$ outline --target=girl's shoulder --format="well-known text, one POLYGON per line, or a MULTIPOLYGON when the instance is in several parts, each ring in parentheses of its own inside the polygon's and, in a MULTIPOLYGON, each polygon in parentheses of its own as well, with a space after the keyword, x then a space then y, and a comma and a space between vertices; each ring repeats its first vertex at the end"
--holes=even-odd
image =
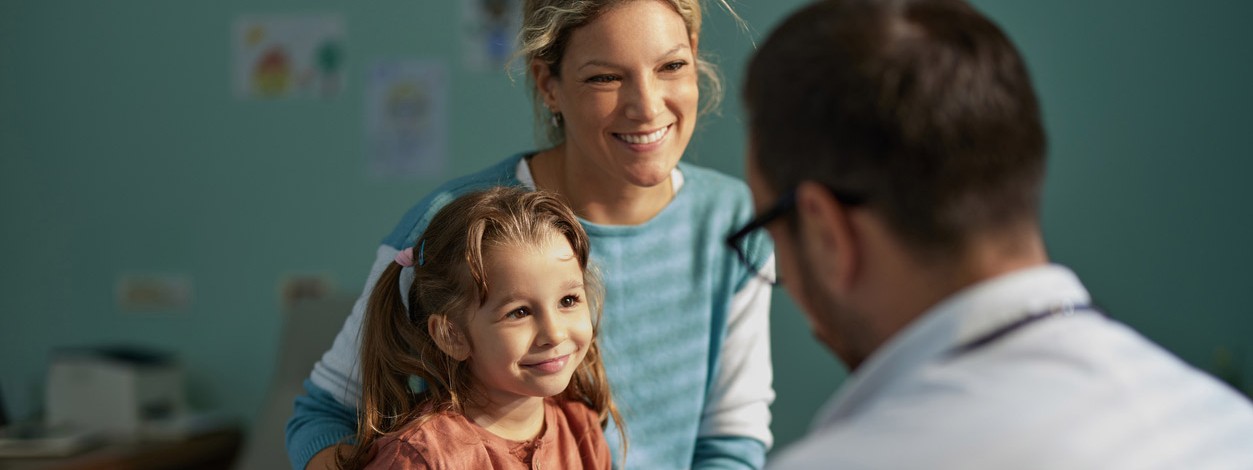
POLYGON ((389 435, 396 440, 408 443, 419 449, 437 447, 445 441, 451 440, 460 445, 480 441, 479 437, 472 424, 462 415, 448 411, 441 412, 433 412, 421 419, 413 422, 400 430, 389 435))
POLYGON ((553 396, 545 400, 549 406, 554 407, 567 416, 574 416, 581 417, 590 416, 594 417, 598 415, 591 407, 581 400, 573 400, 564 398, 560 396, 553 396))
POLYGON ((560 461, 559 468, 576 468, 607 469, 611 467, 611 455, 604 434, 599 414, 582 401, 553 397, 546 400, 549 411, 548 429, 544 439, 546 445, 553 449, 567 449, 566 454, 548 457, 560 461))
POLYGON ((375 461, 382 459, 391 459, 398 462, 407 460, 436 463, 446 463, 452 460, 470 458, 466 463, 478 462, 482 452, 476 452, 472 449, 484 447, 479 434, 463 416, 452 412, 437 412, 412 423, 398 431, 382 437, 375 443, 376 453, 375 461))
POLYGON ((558 397, 551 397, 546 400, 547 405, 555 414, 559 415, 560 419, 573 435, 582 435, 590 432, 594 434, 602 433, 602 429, 599 414, 585 403, 579 400, 571 400, 558 397))

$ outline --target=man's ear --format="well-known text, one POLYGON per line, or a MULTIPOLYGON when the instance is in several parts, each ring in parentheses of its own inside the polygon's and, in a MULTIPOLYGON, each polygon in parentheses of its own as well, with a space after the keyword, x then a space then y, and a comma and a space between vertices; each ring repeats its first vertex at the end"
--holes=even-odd
POLYGON ((470 357, 470 346, 465 337, 453 323, 445 315, 433 314, 428 317, 428 332, 435 343, 444 353, 458 361, 464 361, 470 357))
POLYGON ((533 79, 537 94, 541 99, 547 108, 554 113, 561 112, 556 99, 555 90, 558 78, 552 74, 550 64, 544 61, 537 59, 533 59, 529 65, 529 71, 530 75, 533 79))
POLYGON ((800 184, 796 190, 798 221, 798 238, 806 256, 811 259, 812 272, 822 278, 814 280, 819 284, 834 290, 836 294, 845 295, 854 283, 858 274, 863 249, 849 212, 849 208, 839 202, 830 191, 818 183, 807 181, 800 184))

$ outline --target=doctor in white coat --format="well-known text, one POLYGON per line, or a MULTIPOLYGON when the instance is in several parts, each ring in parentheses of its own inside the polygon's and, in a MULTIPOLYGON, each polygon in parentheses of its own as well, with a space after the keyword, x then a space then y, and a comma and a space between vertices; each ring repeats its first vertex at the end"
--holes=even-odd
POLYGON ((1147 469, 1214 468, 1253 469, 1253 406, 1235 391, 1186 364, 1097 309, 1075 273, 1050 261, 1040 234, 1038 204, 1045 163, 1045 137, 1033 87, 1018 52, 999 28, 962 0, 835 0, 816 3, 795 13, 773 32, 751 61, 745 92, 749 126, 748 178, 759 217, 729 239, 733 246, 753 231, 767 228, 775 240, 779 280, 804 310, 815 335, 853 371, 820 415, 807 438, 775 455, 773 468, 1147 469))

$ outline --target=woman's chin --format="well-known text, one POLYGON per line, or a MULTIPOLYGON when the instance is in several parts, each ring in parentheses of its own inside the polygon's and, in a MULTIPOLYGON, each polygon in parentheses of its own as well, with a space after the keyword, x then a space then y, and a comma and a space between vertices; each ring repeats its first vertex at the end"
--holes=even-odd
POLYGON ((627 169, 626 174, 626 179, 633 185, 644 188, 653 188, 668 183, 673 169, 677 165, 677 161, 673 163, 667 162, 653 162, 641 165, 637 165, 627 169))

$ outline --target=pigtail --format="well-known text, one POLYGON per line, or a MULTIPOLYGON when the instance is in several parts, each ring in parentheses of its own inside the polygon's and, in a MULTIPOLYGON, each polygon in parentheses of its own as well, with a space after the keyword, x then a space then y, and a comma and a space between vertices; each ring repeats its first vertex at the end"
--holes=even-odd
POLYGON ((372 445, 379 437, 397 430, 409 421, 417 411, 420 400, 409 388, 409 377, 420 365, 411 348, 412 336, 425 329, 425 324, 415 325, 407 308, 400 287, 400 278, 403 267, 393 261, 381 274, 375 283, 367 302, 361 334, 359 364, 362 391, 358 411, 358 427, 353 450, 347 455, 336 456, 340 468, 353 469, 364 467, 373 456, 372 445))
MULTIPOLYGON (((602 429, 606 427, 610 419, 613 421, 621 443, 620 456, 622 460, 618 464, 624 467, 628 444, 625 423, 613 399, 601 352, 599 338, 601 313, 603 308, 604 288, 598 271, 594 266, 584 265, 585 289, 592 314, 595 336, 584 357, 583 361, 572 376, 570 383, 561 396, 566 400, 583 402, 596 412, 602 429)), ((586 235, 581 235, 581 227, 578 231, 573 231, 567 235, 584 263, 591 263, 586 259, 590 252, 587 248, 586 235), (578 242, 582 237, 583 243, 578 242)))

